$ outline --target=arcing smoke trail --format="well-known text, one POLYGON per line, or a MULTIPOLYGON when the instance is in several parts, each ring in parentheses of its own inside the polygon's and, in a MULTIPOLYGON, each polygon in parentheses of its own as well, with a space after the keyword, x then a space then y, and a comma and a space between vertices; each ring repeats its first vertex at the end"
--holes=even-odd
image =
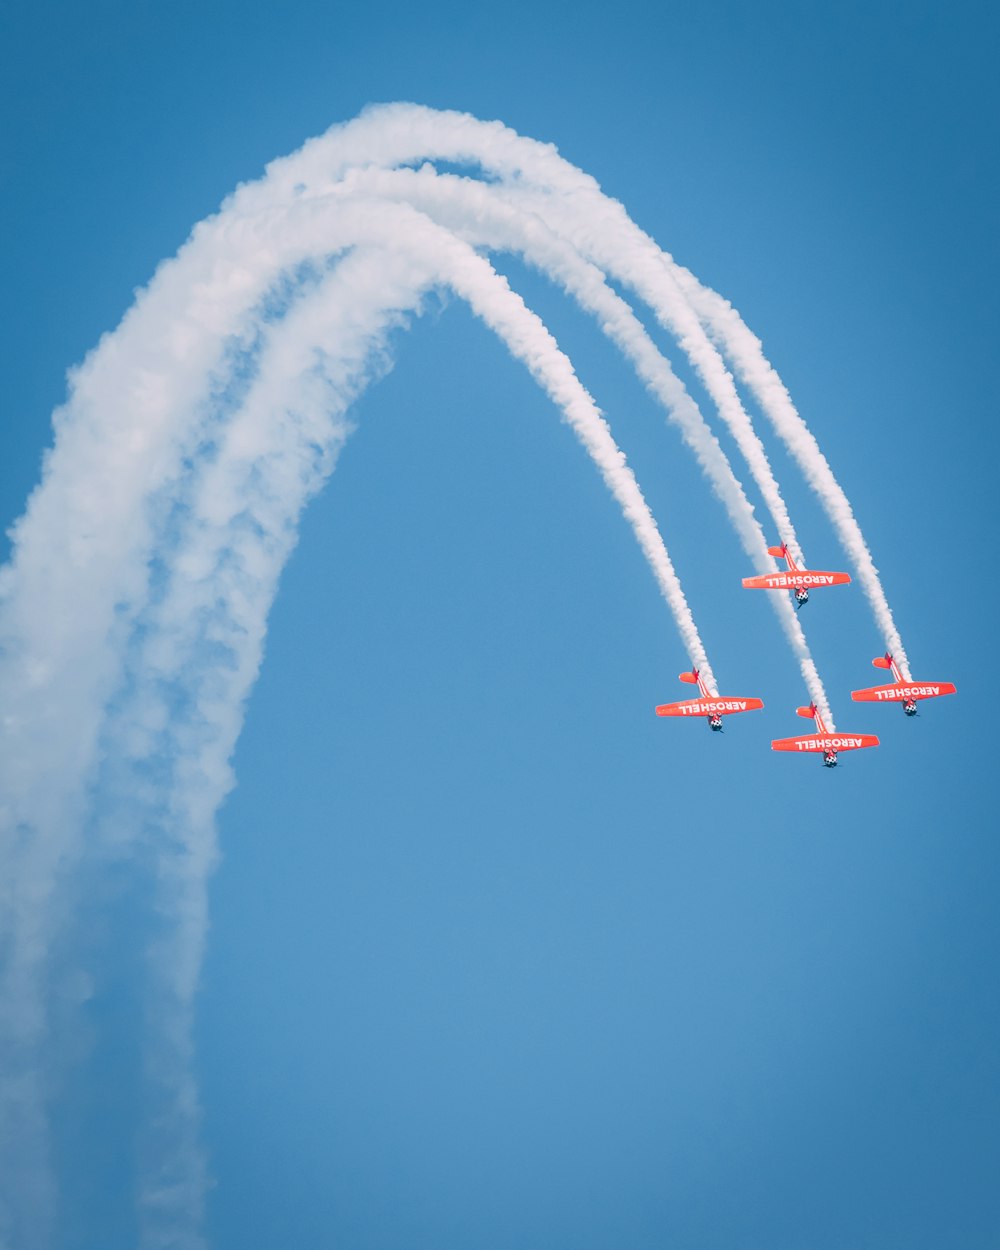
MULTIPOLYGON (((205 1175, 198 1144, 196 1091, 190 1073, 191 1019, 205 930, 207 876, 214 858, 213 813, 232 782, 229 761, 260 660, 268 610, 304 504, 329 473, 348 429, 344 413, 383 359, 388 335, 435 284, 454 289, 501 338, 560 407, 617 498, 672 609, 691 661, 712 679, 694 620, 643 496, 599 411, 545 327, 474 248, 515 248, 548 272, 596 316, 679 426, 727 508, 747 551, 767 568, 763 535, 715 437, 628 305, 607 285, 602 268, 637 290, 676 334, 737 437, 786 540, 795 539, 772 473, 727 371, 662 254, 592 182, 553 152, 497 125, 405 106, 371 113, 272 166, 263 181, 241 188, 157 275, 119 327, 78 369, 41 485, 15 531, 15 558, 0 574, 0 674, 6 693, 0 752, 5 968, 0 1182, 5 1198, 0 1247, 42 1247, 49 1241, 44 1072, 36 1059, 47 1031, 47 959, 61 920, 58 883, 80 857, 92 786, 113 780, 102 836, 125 847, 140 827, 155 834, 159 898, 173 925, 153 949, 147 1128, 141 1200, 144 1250, 199 1247, 205 1175), (394 168, 425 156, 474 160, 501 177, 490 185, 394 168), (148 761, 166 764, 151 782, 148 761)), ((773 599, 814 699, 827 704, 789 601, 773 599)), ((731 355, 733 337, 694 299, 697 310, 731 355)), ((736 367, 748 378, 752 353, 742 344, 736 367)))
MULTIPOLYGON (((244 549, 234 564, 241 573, 250 562, 254 577, 239 576, 241 603, 219 620, 219 586, 226 588, 235 542, 229 528, 235 516, 241 523, 243 548, 261 545, 258 535, 284 534, 290 546, 289 490, 273 493, 282 510, 280 517, 263 516, 260 503, 251 508, 251 527, 245 525, 246 509, 260 492, 257 460, 249 462, 241 448, 261 446, 281 409, 294 396, 296 422, 306 424, 305 447, 320 445, 323 418, 340 397, 330 391, 326 363, 307 369, 334 312, 344 307, 344 270, 352 266, 351 316, 354 320, 363 293, 376 302, 385 298, 385 272, 401 252, 417 275, 410 303, 417 302, 419 288, 442 281, 458 292, 524 362, 563 411, 599 466, 632 522, 691 647, 695 664, 704 661, 693 622, 642 497, 603 421, 546 330, 484 260, 447 234, 400 208, 390 213, 373 204, 366 220, 378 220, 386 236, 409 241, 364 258, 365 270, 355 252, 318 291, 293 311, 272 338, 260 364, 259 379, 222 440, 218 456, 193 507, 194 518, 209 518, 194 528, 194 540, 175 560, 181 570, 194 562, 202 594, 217 605, 212 641, 238 654, 249 616, 254 623, 253 636, 261 639, 275 579, 285 556, 249 560, 244 549), (421 275, 419 264, 434 265, 421 275)), ((224 783, 174 831, 174 840, 183 838, 185 828, 194 831, 193 870, 186 876, 182 859, 173 904, 190 899, 193 922, 179 932, 177 946, 159 962, 168 975, 162 1001, 170 1004, 174 1028, 159 1028, 163 1067, 160 1083, 167 1091, 185 1089, 191 1006, 203 931, 204 845, 211 840, 211 811, 226 789, 224 783), (178 983, 178 966, 188 974, 178 983)), ((222 774, 238 730, 238 709, 259 663, 259 641, 246 662, 211 668, 207 674, 213 685, 229 685, 213 699, 227 721, 227 731, 216 736, 210 758, 175 742, 172 754, 192 761, 191 777, 178 789, 178 801, 189 801, 199 779, 222 774)), ((182 623, 209 606, 184 585, 177 611, 172 594, 166 601, 166 618, 155 622, 156 654, 143 656, 141 672, 196 673, 182 623), (163 641, 179 637, 182 649, 165 660, 163 641)), ((176 1204, 158 1201, 164 1186, 152 1183, 143 1205, 157 1232, 145 1244, 165 1247, 178 1242, 176 1204)), ((157 1171, 170 1177, 169 1197, 196 1143, 192 1116, 179 1116, 173 1134, 175 1145, 157 1171)), ((194 742, 204 740, 207 699, 201 690, 192 701, 201 711, 194 742)), ((289 456, 287 434, 271 434, 274 458, 289 456)), ((189 1176, 183 1192, 190 1196, 183 1211, 190 1211, 198 1177, 189 1176)), ((305 499, 293 494, 296 513, 305 499)), ((393 305, 404 304, 397 287, 393 305)))
MULTIPOLYGON (((534 212, 526 212, 497 186, 438 172, 426 165, 419 170, 371 168, 350 171, 329 193, 351 197, 361 194, 411 205, 479 248, 516 251, 560 284, 584 309, 592 313, 679 430, 724 506, 745 550, 759 571, 774 569, 767 540, 721 446, 705 422, 700 410, 624 299, 610 288, 601 270, 581 256, 572 245, 549 228, 548 219, 560 212, 541 203, 534 212)), ((796 657, 808 691, 830 725, 833 721, 826 694, 812 659, 798 617, 786 595, 768 597, 796 657)))
POLYGON ((425 159, 450 160, 479 165, 502 180, 501 191, 526 214, 536 214, 580 253, 640 293, 684 350, 740 447, 784 541, 800 559, 802 551, 765 451, 741 403, 732 378, 700 322, 681 293, 655 242, 636 227, 620 204, 603 195, 596 181, 559 157, 554 148, 520 136, 498 123, 484 123, 466 114, 441 113, 411 105, 392 105, 368 110, 356 121, 334 128, 293 155, 273 164, 269 172, 284 187, 297 185, 302 193, 321 195, 354 168, 375 165, 394 167, 425 159))
MULTIPOLYGON (((737 440, 783 538, 798 556, 802 554, 765 454, 732 387, 732 379, 706 335, 701 321, 723 347, 815 489, 853 561, 888 649, 904 657, 904 674, 909 676, 905 653, 867 544, 844 493, 756 339, 724 299, 703 287, 630 220, 622 205, 604 196, 595 180, 562 158, 553 146, 522 137, 499 122, 484 123, 464 113, 442 113, 412 105, 391 105, 370 109, 358 119, 309 142, 299 152, 272 165, 270 174, 275 186, 297 186, 321 194, 354 167, 409 165, 428 158, 478 165, 500 181, 503 192, 525 210, 539 214, 583 254, 636 290, 680 341, 737 440)), ((251 194, 268 194, 260 183, 251 194)))
POLYGON ((147 823, 163 834, 159 880, 178 925, 165 952, 151 954, 156 985, 156 1045, 151 1053, 150 1157, 142 1197, 145 1247, 197 1247, 202 1185, 194 1128, 197 1106, 189 1074, 190 1013, 204 936, 206 879, 214 854, 211 817, 230 783, 227 763, 254 675, 277 571, 293 542, 297 511, 331 466, 343 428, 337 419, 363 380, 372 349, 399 310, 414 306, 428 282, 445 282, 465 297, 558 402, 621 504, 677 616, 693 662, 707 671, 706 657, 672 568, 640 492, 604 422, 547 331, 480 256, 408 209, 367 204, 305 202, 247 217, 231 209, 198 229, 177 260, 164 266, 116 333, 108 337, 78 372, 43 479, 15 533, 15 557, 3 575, 3 676, 9 678, 0 763, 8 837, 6 877, 24 903, 6 916, 12 951, 5 984, 12 1063, 2 1093, 10 1140, 13 1113, 29 1128, 4 1177, 8 1244, 43 1246, 49 1235, 39 1224, 42 1198, 27 1186, 32 1168, 45 1175, 44 1091, 32 1086, 32 1054, 45 1039, 45 957, 60 920, 55 902, 56 867, 79 860, 88 786, 96 778, 99 749, 126 776, 152 757, 170 761, 166 783, 138 788, 147 823), (262 299, 279 274, 359 245, 380 248, 378 263, 340 262, 325 311, 339 315, 337 342, 302 375, 301 346, 287 336, 260 356, 256 382, 231 415, 205 399, 217 390, 228 403, 223 360, 227 343, 248 353, 266 318, 262 299), (162 503, 183 492, 193 462, 204 488, 187 497, 179 520, 162 503), (166 546, 171 560, 166 588, 150 584, 150 556, 166 546), (269 446, 253 413, 266 413, 276 431, 269 446), (113 695, 117 716, 105 716, 113 695))

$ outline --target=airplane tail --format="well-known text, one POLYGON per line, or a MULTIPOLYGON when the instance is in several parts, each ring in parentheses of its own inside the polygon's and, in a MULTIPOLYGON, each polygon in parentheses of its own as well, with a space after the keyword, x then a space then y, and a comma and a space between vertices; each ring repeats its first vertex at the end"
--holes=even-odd
POLYGON ((697 670, 690 672, 686 672, 679 674, 679 680, 689 684, 698 684, 699 674, 697 670))
POLYGON ((798 707, 796 711, 798 715, 807 719, 814 719, 817 711, 815 704, 804 707, 798 707))

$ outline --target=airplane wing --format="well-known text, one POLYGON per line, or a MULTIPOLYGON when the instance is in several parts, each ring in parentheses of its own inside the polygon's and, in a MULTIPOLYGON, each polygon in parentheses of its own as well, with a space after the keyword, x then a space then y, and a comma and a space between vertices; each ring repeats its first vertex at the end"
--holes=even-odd
POLYGON ((718 697, 691 700, 656 706, 655 711, 657 716, 709 716, 730 714, 763 708, 763 702, 758 698, 727 698, 718 697))
POLYGON ((743 587, 752 589, 789 590, 800 588, 811 589, 851 583, 851 576, 845 572, 838 572, 811 570, 795 570, 761 575, 741 579, 743 587))
POLYGON ((948 682, 939 682, 935 683, 895 683, 851 692, 851 700, 866 702, 902 701, 917 700, 956 693, 955 684, 948 682))
POLYGON ((878 746, 880 741, 876 735, 866 734, 853 734, 825 733, 799 736, 775 740, 771 743, 771 750, 803 752, 838 752, 878 746))

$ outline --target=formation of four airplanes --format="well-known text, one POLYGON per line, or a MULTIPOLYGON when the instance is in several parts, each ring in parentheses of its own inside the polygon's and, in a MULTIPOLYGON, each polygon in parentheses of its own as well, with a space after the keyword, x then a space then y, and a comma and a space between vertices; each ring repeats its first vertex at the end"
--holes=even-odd
MULTIPOLYGON (((829 733, 819 710, 813 704, 796 709, 799 716, 815 720, 816 734, 772 740, 772 750, 822 753, 825 767, 836 767, 839 751, 879 746, 879 737, 869 734, 829 733)), ((808 601, 810 588, 848 584, 852 580, 847 573, 798 569, 786 545, 768 548, 772 556, 786 559, 788 571, 744 578, 742 583, 745 588, 787 591, 793 591, 798 609, 808 601)), ((697 670, 680 674, 680 681, 698 686, 701 698, 657 706, 655 710, 658 716, 705 716, 712 731, 722 730, 722 716, 762 708, 764 703, 758 698, 722 698, 709 689, 697 670)), ((918 700, 955 693, 956 687, 951 682, 919 683, 905 681, 891 655, 872 660, 875 667, 892 671, 893 683, 851 692, 853 701, 902 703, 905 715, 916 715, 918 700)))

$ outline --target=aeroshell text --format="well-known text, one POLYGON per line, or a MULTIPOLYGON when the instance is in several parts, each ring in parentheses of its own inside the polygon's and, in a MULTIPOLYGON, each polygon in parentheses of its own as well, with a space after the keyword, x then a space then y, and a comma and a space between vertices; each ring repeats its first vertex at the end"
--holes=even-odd
POLYGON ((679 705, 680 710, 683 715, 695 715, 716 714, 726 712, 735 712, 747 710, 747 702, 735 700, 712 700, 679 705))

